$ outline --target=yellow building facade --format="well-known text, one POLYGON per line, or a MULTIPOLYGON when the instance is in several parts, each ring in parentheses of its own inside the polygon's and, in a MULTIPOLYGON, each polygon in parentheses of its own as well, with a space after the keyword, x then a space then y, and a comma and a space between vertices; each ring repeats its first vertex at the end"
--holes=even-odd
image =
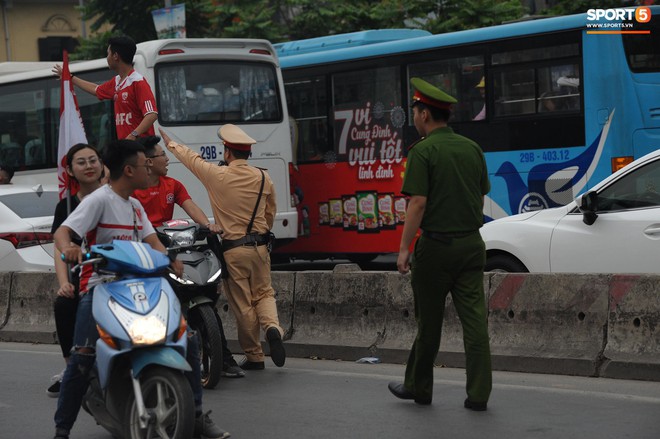
POLYGON ((62 49, 72 50, 77 43, 78 37, 90 36, 89 23, 82 20, 81 13, 77 8, 82 4, 84 0, 0 0, 0 25, 2 40, 0 44, 0 62, 11 61, 52 61, 61 60, 62 49))

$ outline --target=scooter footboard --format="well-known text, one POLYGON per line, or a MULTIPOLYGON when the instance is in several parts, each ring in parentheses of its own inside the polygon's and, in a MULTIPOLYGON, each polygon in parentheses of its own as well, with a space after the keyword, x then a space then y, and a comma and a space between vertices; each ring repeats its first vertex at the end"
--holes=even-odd
POLYGON ((174 369, 178 369, 184 371, 191 371, 192 369, 184 357, 173 348, 169 347, 157 346, 159 347, 152 347, 137 349, 130 352, 131 363, 132 363, 133 376, 137 378, 145 367, 151 364, 157 364, 174 369))

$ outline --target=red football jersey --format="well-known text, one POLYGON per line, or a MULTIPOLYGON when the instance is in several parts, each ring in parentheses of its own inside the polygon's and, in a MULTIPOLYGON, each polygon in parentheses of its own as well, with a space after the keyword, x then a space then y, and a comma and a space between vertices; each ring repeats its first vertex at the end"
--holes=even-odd
POLYGON ((154 227, 159 227, 166 221, 172 220, 173 216, 174 204, 182 205, 187 200, 191 198, 184 186, 178 180, 168 177, 161 176, 158 185, 144 189, 134 191, 133 196, 138 199, 144 208, 150 221, 154 227))
MULTIPOLYGON (((96 88, 96 95, 100 100, 113 99, 114 103, 115 122, 117 135, 118 139, 125 139, 131 132, 137 128, 147 114, 152 113, 157 113, 156 103, 151 89, 145 78, 133 69, 125 79, 121 81, 119 75, 96 88)), ((150 135, 154 135, 155 132, 152 125, 147 132, 142 134, 143 136, 150 135)))

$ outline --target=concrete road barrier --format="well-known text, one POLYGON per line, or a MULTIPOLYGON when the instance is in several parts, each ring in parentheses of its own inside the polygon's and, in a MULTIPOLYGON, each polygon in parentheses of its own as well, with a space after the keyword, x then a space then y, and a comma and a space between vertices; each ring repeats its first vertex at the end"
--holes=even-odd
POLYGON ((608 377, 631 379, 660 380, 660 284, 658 276, 622 275, 613 275, 609 288, 609 307, 607 331, 607 341, 604 353, 604 361, 601 374, 608 377))
POLYGON ((0 273, 0 330, 6 325, 9 315, 9 309, 10 295, 11 285, 13 273, 9 272, 0 273))
POLYGON ((53 303, 58 286, 55 273, 23 272, 15 272, 12 279, 7 321, 0 331, 0 339, 1 341, 52 343, 56 342, 56 336, 53 309, 53 303))
POLYGON ((320 271, 296 272, 294 323, 288 350, 306 356, 317 356, 325 358, 345 358, 350 359, 373 355, 373 348, 382 342, 386 334, 387 311, 385 301, 385 292, 387 288, 387 277, 381 273, 340 270, 336 272, 320 271))
MULTIPOLYGON (((660 380, 660 276, 590 275, 568 274, 513 274, 485 273, 484 280, 489 309, 489 329, 494 368, 500 370, 660 380)), ((394 272, 362 272, 354 265, 336 266, 336 271, 276 272, 272 274, 281 326, 285 331, 287 355, 352 360, 367 356, 375 356, 386 362, 405 362, 417 332, 410 278, 394 272)), ((55 328, 52 308, 57 282, 54 273, 0 273, 0 341, 55 343, 55 328)), ((462 327, 448 297, 441 347, 436 363, 451 366, 464 366, 462 327)), ((222 295, 217 305, 232 352, 241 352, 237 339, 235 319, 222 295)))
POLYGON ((492 274, 489 298, 489 327, 494 368, 504 370, 596 376, 604 344, 604 331, 607 325, 609 276, 595 275, 535 274, 492 274))

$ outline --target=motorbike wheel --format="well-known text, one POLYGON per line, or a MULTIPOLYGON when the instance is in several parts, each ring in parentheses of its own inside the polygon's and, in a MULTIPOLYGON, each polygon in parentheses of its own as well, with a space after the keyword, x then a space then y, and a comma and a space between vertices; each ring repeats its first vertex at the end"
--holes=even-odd
POLYGON ((191 326, 196 330, 199 337, 201 370, 201 378, 202 386, 207 389, 213 389, 217 384, 220 379, 223 366, 223 356, 222 343, 219 326, 212 306, 203 305, 193 308, 190 312, 191 322, 191 326))
POLYGON ((147 411, 152 417, 146 429, 140 428, 139 416, 133 391, 129 393, 124 419, 124 439, 149 439, 153 438, 172 439, 190 439, 193 435, 195 410, 192 391, 189 383, 183 373, 163 367, 157 366, 145 371, 140 379, 143 398, 147 411))

